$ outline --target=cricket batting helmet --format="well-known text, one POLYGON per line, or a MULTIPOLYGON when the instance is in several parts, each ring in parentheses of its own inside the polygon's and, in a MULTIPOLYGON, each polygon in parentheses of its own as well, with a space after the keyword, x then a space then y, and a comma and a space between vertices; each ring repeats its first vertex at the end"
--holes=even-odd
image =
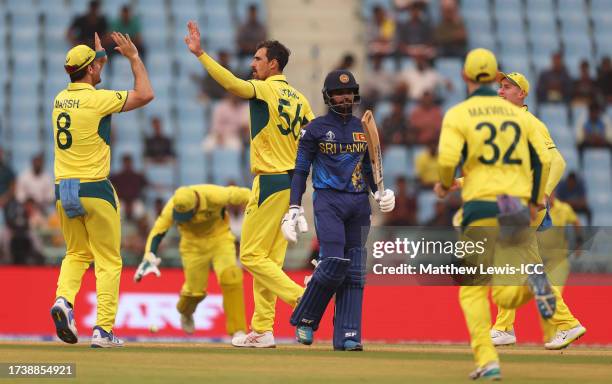
POLYGON ((354 76, 349 70, 334 70, 327 75, 324 82, 324 86, 322 90, 323 98, 326 105, 334 112, 343 115, 348 115, 352 113, 352 106, 359 104, 360 100, 359 89, 359 85, 356 81, 354 76), (353 99, 349 102, 344 101, 344 102, 338 104, 334 104, 331 99, 334 91, 339 91, 341 90, 351 90, 353 94, 353 99))

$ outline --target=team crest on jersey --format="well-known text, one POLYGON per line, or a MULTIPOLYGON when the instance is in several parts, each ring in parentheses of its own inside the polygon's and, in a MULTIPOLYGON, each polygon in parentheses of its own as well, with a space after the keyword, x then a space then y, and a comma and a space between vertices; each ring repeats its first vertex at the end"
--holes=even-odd
POLYGON ((328 131, 325 136, 327 141, 334 141, 335 139, 335 135, 332 131, 328 131))
POLYGON ((353 132, 353 141, 356 142, 366 142, 366 138, 365 133, 361 132, 353 132))

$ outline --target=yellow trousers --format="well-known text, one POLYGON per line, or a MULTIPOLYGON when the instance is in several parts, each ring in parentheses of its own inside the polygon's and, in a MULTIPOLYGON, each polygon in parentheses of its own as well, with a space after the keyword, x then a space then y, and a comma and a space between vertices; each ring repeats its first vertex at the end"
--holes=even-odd
MULTIPOLYGON (((543 341, 548 342, 553 338, 557 331, 570 329, 580 324, 580 323, 573 315, 565 302, 561 294, 563 286, 553 287, 553 292, 556 298, 556 308, 555 313, 552 318, 545 320, 540 317, 540 321, 543 333, 543 341)), ((547 274, 551 282, 559 284, 565 282, 569 274, 569 263, 567 260, 567 249, 559 249, 538 247, 537 235, 532 240, 535 244, 531 244, 528 248, 528 252, 543 252, 542 256, 546 256, 546 260, 545 265, 547 274)), ((516 311, 513 309, 498 308, 498 311, 493 329, 504 331, 513 330, 514 326, 516 311)), ((536 222, 542 222, 539 216, 536 222)), ((537 234, 546 234, 543 232, 537 234)))
POLYGON ((283 215, 287 212, 289 204, 290 186, 290 177, 286 174, 274 174, 272 175, 257 175, 253 182, 251 197, 246 208, 241 238, 240 253, 240 260, 242 264, 253 276, 254 313, 251 322, 251 329, 257 332, 272 331, 274 323, 276 301, 277 297, 294 308, 304 289, 285 274, 282 268, 284 261, 287 243, 282 234, 280 226, 283 215))
POLYGON ((226 317, 226 331, 230 335, 238 331, 246 331, 246 327, 242 270, 237 266, 236 255, 236 249, 233 236, 229 233, 215 238, 208 238, 197 241, 181 239, 179 248, 182 260, 185 280, 180 293, 182 300, 192 301, 193 305, 187 305, 189 313, 185 313, 191 315, 200 301, 206 296, 210 265, 212 264, 215 274, 222 290, 224 310, 226 317))
MULTIPOLYGON (((60 273, 57 286, 56 297, 63 297, 69 302, 74 305, 75 298, 80 288, 83 275, 93 261, 95 266, 97 301, 97 317, 96 324, 109 333, 112 329, 117 311, 122 260, 120 253, 121 231, 119 208, 119 201, 108 181, 98 183, 106 183, 106 195, 114 194, 105 198, 89 197, 80 197, 81 203, 88 214, 74 218, 69 218, 65 213, 59 200, 55 203, 59 214, 62 230, 66 244, 66 255, 62 262, 60 273), (114 198, 114 202, 109 201, 114 198)), ((85 183, 92 185, 97 183, 85 183)), ((82 184, 81 190, 85 189, 82 184)))
MULTIPOLYGON (((516 309, 534 297, 527 286, 495 285, 495 278, 492 286, 486 284, 465 286, 461 287, 459 293, 460 304, 463 311, 470 337, 476 365, 481 367, 491 362, 498 361, 499 357, 490 337, 491 319, 490 306, 488 297, 490 292, 493 301, 498 307, 506 309, 516 309)), ((540 256, 528 250, 533 244, 529 243, 525 246, 503 246, 497 243, 497 231, 498 223, 496 217, 488 217, 472 221, 466 229, 466 233, 470 231, 477 232, 480 227, 486 227, 492 230, 483 229, 479 236, 488 237, 489 244, 487 248, 489 252, 478 261, 483 262, 491 262, 495 256, 495 263, 503 263, 506 256, 513 258, 520 257, 523 261, 536 262, 540 256)))

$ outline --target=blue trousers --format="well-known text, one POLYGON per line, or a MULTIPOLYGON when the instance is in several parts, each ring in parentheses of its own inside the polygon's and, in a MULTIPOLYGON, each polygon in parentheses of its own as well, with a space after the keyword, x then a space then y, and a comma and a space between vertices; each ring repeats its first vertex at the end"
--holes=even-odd
POLYGON ((330 190, 317 190, 314 197, 315 227, 320 244, 319 263, 307 288, 290 321, 294 325, 310 326, 316 331, 326 307, 335 293, 336 301, 334 320, 334 349, 343 350, 347 339, 361 344, 361 327, 363 292, 365 281, 365 263, 366 253, 364 248, 370 224, 370 209, 368 195, 364 193, 354 194, 330 190))

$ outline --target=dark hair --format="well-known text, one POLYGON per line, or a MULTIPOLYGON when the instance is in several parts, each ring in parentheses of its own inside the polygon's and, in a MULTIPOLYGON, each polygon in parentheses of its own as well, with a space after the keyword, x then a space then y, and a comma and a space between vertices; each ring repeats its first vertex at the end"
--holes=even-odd
POLYGON ((277 60, 279 66, 279 70, 282 72, 288 61, 290 54, 289 48, 287 48, 277 40, 268 40, 261 42, 257 45, 256 50, 258 50, 261 48, 267 48, 266 56, 269 61, 277 60))
POLYGON ((73 82, 78 81, 84 78, 87 73, 87 69, 91 64, 88 65, 78 71, 73 73, 69 75, 70 77, 71 82, 73 82))

